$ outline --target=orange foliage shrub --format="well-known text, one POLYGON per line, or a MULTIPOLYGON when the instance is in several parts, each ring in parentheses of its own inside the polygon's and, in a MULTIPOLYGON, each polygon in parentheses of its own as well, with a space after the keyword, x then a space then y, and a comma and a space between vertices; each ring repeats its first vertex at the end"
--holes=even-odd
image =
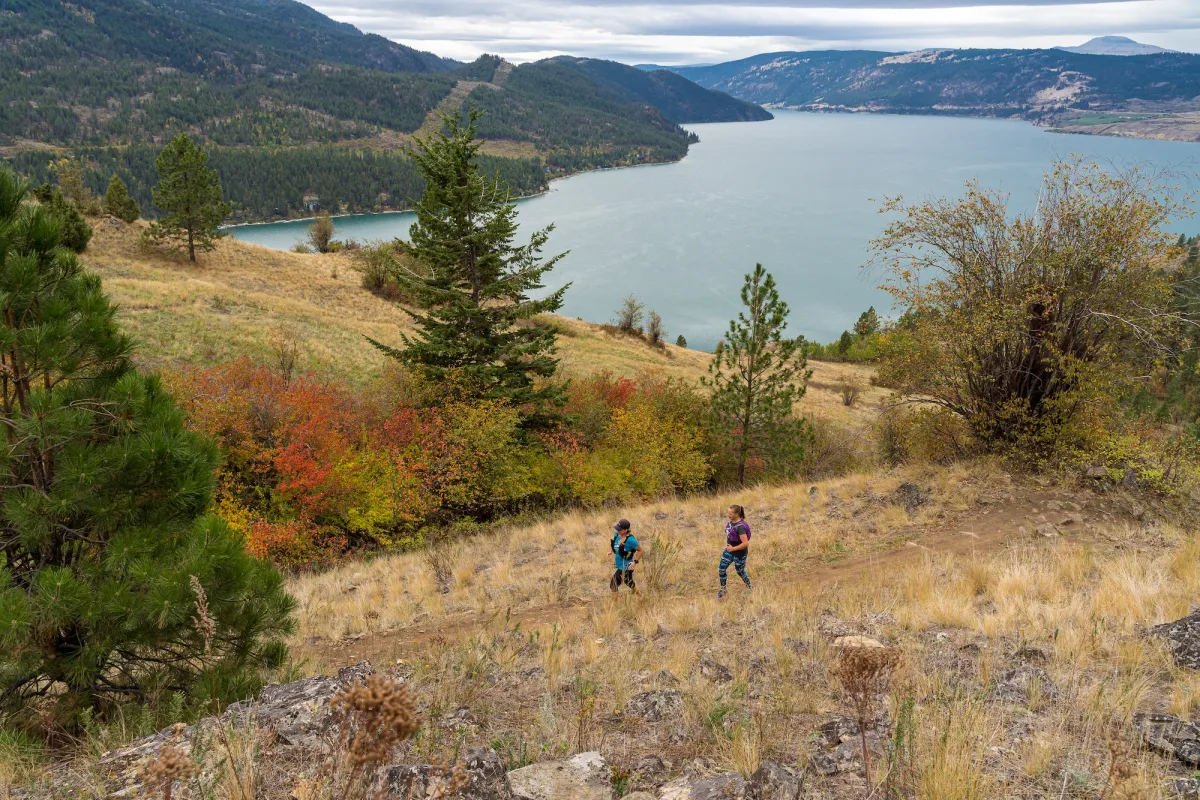
POLYGON ((421 543, 427 528, 442 528, 461 519, 486 520, 525 508, 572 504, 595 505, 700 488, 712 472, 704 451, 703 398, 680 382, 645 375, 635 381, 605 373, 571 384, 567 426, 532 437, 520 431, 518 410, 500 401, 467 399, 469 393, 452 384, 439 388, 396 383, 371 392, 355 391, 308 374, 289 378, 244 359, 207 369, 186 368, 166 377, 186 412, 189 426, 217 439, 225 456, 214 510, 243 535, 250 553, 289 567, 318 567, 357 549, 410 547, 421 543))

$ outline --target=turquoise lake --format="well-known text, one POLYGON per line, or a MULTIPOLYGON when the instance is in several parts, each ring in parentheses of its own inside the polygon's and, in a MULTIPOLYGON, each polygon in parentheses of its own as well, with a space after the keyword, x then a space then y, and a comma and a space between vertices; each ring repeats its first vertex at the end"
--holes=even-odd
MULTIPOLYGON (((662 315, 671 339, 682 333, 692 347, 711 348, 737 312, 743 275, 759 261, 776 276, 781 295, 792 308, 790 331, 825 342, 832 341, 872 304, 883 313, 891 308, 888 296, 876 288, 878 278, 862 270, 869 240, 880 233, 887 219, 877 212, 882 198, 899 194, 914 202, 932 195, 957 196, 969 178, 1011 193, 1014 208, 1025 209, 1035 201, 1040 179, 1054 158, 1077 154, 1119 166, 1140 162, 1195 176, 1200 169, 1200 144, 1049 133, 1024 122, 941 117, 779 112, 771 122, 693 125, 701 140, 681 163, 587 173, 552 183, 549 193, 519 202, 523 231, 555 224, 547 253, 571 252, 549 276, 554 285, 571 282, 562 313, 597 322, 610 320, 624 296, 633 293, 662 315)), ((384 214, 336 218, 337 238, 367 240, 406 237, 412 214, 384 214)), ((306 237, 307 221, 235 227, 230 232, 244 241, 287 250, 306 237)), ((1178 232, 1200 232, 1200 218, 1178 224, 1178 232)))

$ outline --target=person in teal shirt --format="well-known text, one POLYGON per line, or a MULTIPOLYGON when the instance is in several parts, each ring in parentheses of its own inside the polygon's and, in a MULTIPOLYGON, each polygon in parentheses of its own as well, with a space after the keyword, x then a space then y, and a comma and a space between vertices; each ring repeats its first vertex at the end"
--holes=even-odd
POLYGON ((610 588, 615 599, 619 588, 622 583, 628 586, 636 596, 639 593, 634 581, 634 568, 640 561, 642 554, 642 549, 639 542, 631 533, 631 525, 628 520, 622 519, 615 524, 610 547, 614 555, 616 569, 610 582, 610 588))

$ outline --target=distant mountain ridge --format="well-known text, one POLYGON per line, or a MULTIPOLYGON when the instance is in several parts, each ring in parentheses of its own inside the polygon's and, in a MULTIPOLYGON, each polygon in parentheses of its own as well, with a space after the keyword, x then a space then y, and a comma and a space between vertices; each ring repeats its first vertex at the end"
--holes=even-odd
POLYGON ((1200 104, 1200 54, 1166 53, 1129 58, 1115 58, 1057 50, 968 50, 932 49, 900 54, 876 51, 823 51, 770 53, 708 67, 681 67, 673 70, 705 87, 721 90, 741 99, 767 106, 814 110, 934 113, 1041 119, 1068 109, 1105 109, 1134 107, 1191 109, 1200 104))
POLYGON ((1149 55, 1163 53, 1174 53, 1179 52, 1153 45, 1140 43, 1130 38, 1122 36, 1100 36, 1092 39, 1079 46, 1061 46, 1053 49, 1082 54, 1127 56, 1140 55, 1149 55))
POLYGON ((514 66, 493 55, 463 65, 336 22, 295 0, 8 0, 0 20, 0 145, 27 175, 46 181, 48 161, 62 156, 44 147, 73 148, 92 170, 89 180, 101 191, 112 173, 119 174, 148 212, 155 149, 182 131, 207 144, 227 182, 239 219, 298 215, 319 207, 356 211, 403 208, 420 189, 406 155, 418 136, 438 130, 441 113, 462 114, 468 101, 486 112, 479 128, 496 160, 488 166, 522 195, 541 190, 549 176, 590 168, 679 160, 695 138, 678 123, 770 119, 761 107, 700 86, 670 71, 647 72, 613 62, 564 58, 514 66))

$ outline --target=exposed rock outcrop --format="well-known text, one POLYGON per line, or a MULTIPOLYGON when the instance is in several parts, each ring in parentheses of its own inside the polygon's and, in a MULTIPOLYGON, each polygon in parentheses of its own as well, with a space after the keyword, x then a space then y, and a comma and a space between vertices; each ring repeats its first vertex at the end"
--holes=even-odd
POLYGON ((599 752, 586 752, 562 761, 539 762, 508 773, 508 782, 515 800, 556 800, 560 798, 575 798, 579 800, 611 800, 613 796, 610 768, 599 752))
POLYGON ((1149 634, 1167 640, 1177 665, 1193 669, 1200 669, 1200 609, 1180 619, 1150 628, 1149 634))

